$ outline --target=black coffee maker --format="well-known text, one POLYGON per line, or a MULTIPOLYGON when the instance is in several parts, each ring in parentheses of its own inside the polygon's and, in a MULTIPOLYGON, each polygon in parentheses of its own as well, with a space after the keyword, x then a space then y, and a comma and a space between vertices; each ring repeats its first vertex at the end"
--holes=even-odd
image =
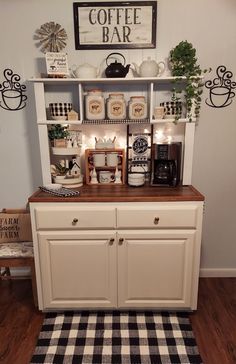
POLYGON ((174 142, 172 143, 160 143, 152 145, 152 168, 151 181, 151 185, 156 186, 161 186, 165 185, 174 187, 178 185, 180 181, 181 165, 181 160, 182 142, 174 142))

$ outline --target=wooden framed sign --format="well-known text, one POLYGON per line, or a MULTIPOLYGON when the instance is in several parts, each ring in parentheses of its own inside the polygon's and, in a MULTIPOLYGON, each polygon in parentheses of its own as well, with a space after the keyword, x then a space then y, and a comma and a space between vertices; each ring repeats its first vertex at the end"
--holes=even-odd
POLYGON ((79 49, 136 48, 156 48, 156 42, 157 7, 157 1, 118 1, 114 2, 73 2, 74 18, 75 48, 79 49))

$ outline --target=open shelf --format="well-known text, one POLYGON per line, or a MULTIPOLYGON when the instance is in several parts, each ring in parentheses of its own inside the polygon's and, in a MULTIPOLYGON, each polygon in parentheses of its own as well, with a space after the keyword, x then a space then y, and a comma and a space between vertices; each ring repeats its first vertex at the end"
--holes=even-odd
MULTIPOLYGON (((91 173, 95 168, 95 170, 97 174, 97 179, 99 182, 99 174, 103 171, 109 171, 113 174, 115 173, 116 167, 121 173, 121 181, 123 181, 119 184, 124 184, 125 182, 125 150, 123 149, 119 149, 113 148, 115 149, 86 149, 85 152, 85 172, 86 184, 91 184, 91 173), (96 164, 94 160, 94 156, 98 154, 105 154, 104 159, 105 157, 105 162, 103 166, 96 166, 96 164), (110 154, 117 154, 117 165, 107 165, 106 161, 107 159, 107 155, 110 154)), ((100 182, 96 183, 99 185, 100 184, 105 185, 105 183, 99 183, 100 182)), ((113 184, 116 182, 108 182, 110 183, 106 183, 107 184, 113 184)))

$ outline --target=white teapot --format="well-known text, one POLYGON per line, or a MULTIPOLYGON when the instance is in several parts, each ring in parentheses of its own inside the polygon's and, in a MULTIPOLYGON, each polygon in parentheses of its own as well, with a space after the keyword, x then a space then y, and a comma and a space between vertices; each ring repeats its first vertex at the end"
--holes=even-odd
POLYGON ((151 57, 148 57, 147 60, 144 60, 139 67, 136 63, 133 63, 134 67, 135 65, 135 70, 137 74, 141 77, 154 77, 161 76, 165 70, 166 67, 164 62, 160 61, 161 62, 156 62, 155 60, 151 60, 151 57))
POLYGON ((73 76, 79 78, 86 79, 97 78, 100 74, 100 69, 93 66, 87 63, 85 63, 83 64, 78 66, 78 67, 74 65, 71 68, 73 76))

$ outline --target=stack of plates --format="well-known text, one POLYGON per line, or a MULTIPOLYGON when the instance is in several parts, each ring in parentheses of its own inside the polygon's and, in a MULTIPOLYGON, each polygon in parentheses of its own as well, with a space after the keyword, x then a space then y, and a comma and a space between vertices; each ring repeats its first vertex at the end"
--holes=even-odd
POLYGON ((128 184, 131 186, 143 186, 145 182, 145 174, 141 173, 129 173, 128 176, 128 184))
POLYGON ((83 184, 83 177, 82 175, 78 177, 68 177, 64 179, 57 178, 57 176, 53 178, 56 183, 60 183, 63 186, 67 188, 74 188, 81 187, 83 184))

